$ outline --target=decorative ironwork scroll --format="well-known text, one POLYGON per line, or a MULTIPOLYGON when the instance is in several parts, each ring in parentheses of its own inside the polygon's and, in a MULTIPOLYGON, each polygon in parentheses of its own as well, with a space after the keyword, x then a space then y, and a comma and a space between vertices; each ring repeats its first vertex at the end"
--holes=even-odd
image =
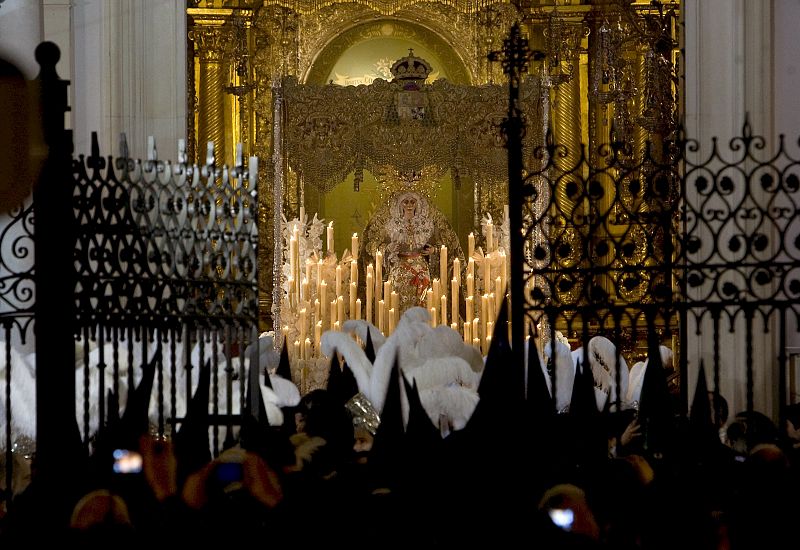
POLYGON ((100 156, 95 143, 92 155, 84 161, 83 156, 74 163, 76 184, 74 199, 75 213, 81 225, 75 254, 78 277, 77 299, 81 325, 128 326, 142 324, 166 328, 174 327, 189 319, 203 326, 234 323, 249 326, 257 319, 256 270, 257 223, 255 178, 257 165, 243 166, 241 154, 235 167, 216 167, 213 145, 209 147, 204 167, 185 163, 185 150, 177 164, 158 160, 153 145, 151 158, 144 162, 126 158, 124 143, 122 158, 107 160, 100 156))

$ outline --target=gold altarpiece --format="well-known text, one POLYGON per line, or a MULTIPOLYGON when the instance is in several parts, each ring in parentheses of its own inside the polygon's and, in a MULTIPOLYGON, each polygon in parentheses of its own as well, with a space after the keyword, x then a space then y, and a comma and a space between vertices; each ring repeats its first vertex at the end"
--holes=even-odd
MULTIPOLYGON (((640 157, 647 141, 657 143, 672 132, 680 114, 680 84, 675 75, 679 61, 678 20, 679 2, 656 3, 627 0, 513 2, 490 0, 364 0, 337 2, 322 0, 190 0, 187 9, 189 36, 189 112, 193 114, 187 128, 189 153, 197 160, 205 153, 204 143, 214 140, 220 161, 232 162, 235 143, 243 142, 246 155, 255 155, 262 159, 258 182, 261 220, 260 266, 273 266, 276 209, 289 217, 298 213, 309 171, 301 177, 286 165, 278 205, 275 201, 275 162, 288 162, 286 158, 276 159, 275 118, 280 115, 274 94, 293 86, 317 85, 316 94, 330 94, 331 107, 342 106, 336 94, 358 94, 357 88, 324 87, 330 66, 350 47, 390 28, 408 38, 427 45, 452 67, 452 83, 432 84, 434 95, 449 87, 453 93, 478 94, 481 88, 501 90, 504 79, 500 63, 490 61, 489 52, 499 50, 511 24, 519 21, 533 48, 545 52, 545 60, 531 64, 530 73, 542 82, 544 92, 539 111, 546 105, 546 119, 556 141, 567 146, 571 156, 562 161, 568 166, 582 154, 612 142, 625 142, 633 164, 640 157)), ((465 165, 475 157, 449 152, 446 161, 428 163, 432 166, 456 165, 461 173, 449 180, 454 187, 462 179, 461 193, 469 192, 473 217, 498 208, 502 186, 490 180, 476 180, 465 165)), ((271 327, 273 270, 259 270, 263 326, 271 327)), ((490 139, 478 156, 486 167, 504 164, 503 149, 490 139)), ((358 173, 358 154, 331 172, 340 178, 347 168, 358 173)), ((450 113, 461 117, 462 129, 476 123, 461 113, 450 113)), ((373 89, 390 94, 390 83, 384 83, 373 89)), ((371 103, 386 107, 377 96, 371 103)), ((431 141, 438 129, 422 138, 431 141)), ((376 143, 372 136, 360 143, 376 143)), ((628 222, 618 219, 621 228, 628 222)))

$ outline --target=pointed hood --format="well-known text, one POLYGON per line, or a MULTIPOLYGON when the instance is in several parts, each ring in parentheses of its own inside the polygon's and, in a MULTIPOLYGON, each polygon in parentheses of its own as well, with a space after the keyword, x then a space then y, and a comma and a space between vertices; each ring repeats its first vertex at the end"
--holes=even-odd
POLYGON ((140 436, 149 432, 149 411, 155 373, 157 364, 161 361, 162 349, 160 340, 150 362, 145 363, 142 367, 142 376, 138 385, 130 392, 124 412, 120 420, 118 435, 118 445, 125 448, 133 449, 137 448, 140 436))
POLYGON ((543 370, 535 339, 532 334, 528 341, 528 355, 527 378, 526 400, 528 415, 534 425, 540 421, 548 421, 556 414, 555 403, 551 393, 545 371, 543 370))
POLYGON ((380 416, 380 423, 375 434, 368 461, 376 488, 395 489, 402 462, 402 456, 404 445, 404 426, 401 397, 400 382, 401 373, 397 358, 396 357, 391 372, 383 407, 380 416))
POLYGON ((334 352, 330 363, 328 380, 326 388, 332 397, 338 404, 345 405, 358 391, 358 386, 350 369, 345 364, 345 369, 340 366, 338 353, 334 352))
POLYGON ((665 369, 663 365, 658 343, 655 337, 651 335, 648 350, 648 363, 643 376, 640 399, 639 414, 644 450, 653 457, 661 457, 665 451, 669 451, 673 440, 674 421, 673 402, 669 389, 665 369))
POLYGON ((710 401, 703 361, 701 360, 699 369, 697 382, 690 412, 689 419, 689 424, 690 436, 695 446, 702 450, 706 450, 714 446, 719 443, 719 437, 711 415, 711 403, 710 401))
POLYGON ((280 358, 276 372, 280 376, 290 381, 292 380, 291 367, 288 351, 288 341, 285 337, 284 340, 281 351, 280 358))
POLYGON ((572 397, 570 403, 569 414, 574 417, 587 418, 595 418, 599 416, 594 390, 594 377, 593 379, 591 368, 583 363, 579 359, 576 365, 575 377, 573 385, 572 397))
POLYGON ((209 403, 211 363, 209 359, 205 364, 199 367, 198 382, 194 393, 188 405, 186 414, 174 439, 175 454, 178 462, 178 470, 179 480, 185 479, 186 476, 208 463, 212 459, 209 441, 209 415, 208 411, 209 403))
POLYGON ((428 415, 421 401, 418 386, 416 380, 411 383, 403 376, 403 381, 409 406, 408 421, 406 428, 406 438, 410 452, 425 454, 441 441, 440 429, 436 426, 428 415))
POLYGON ((371 330, 366 330, 366 340, 364 350, 366 356, 370 363, 374 363, 376 356, 376 354, 371 334, 371 330))
POLYGON ((501 403, 518 411, 522 409, 521 405, 524 401, 525 386, 524 381, 524 365, 514 365, 512 352, 508 334, 508 302, 504 300, 495 324, 491 342, 485 365, 478 388, 478 392, 482 402, 501 403))

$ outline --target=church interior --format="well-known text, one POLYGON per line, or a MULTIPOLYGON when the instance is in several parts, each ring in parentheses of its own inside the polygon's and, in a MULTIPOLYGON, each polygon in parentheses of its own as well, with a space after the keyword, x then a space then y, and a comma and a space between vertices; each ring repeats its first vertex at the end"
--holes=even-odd
POLYGON ((250 0, 0 1, 0 52, 41 95, 44 133, 30 132, 4 161, 3 181, 32 180, 6 206, 3 234, 43 251, 31 257, 1 245, 0 274, 36 287, 29 293, 0 291, 5 332, 0 422, 3 458, 1 540, 24 540, 38 517, 36 496, 81 493, 41 518, 88 543, 131 537, 132 545, 153 536, 214 537, 235 522, 244 531, 283 542, 345 543, 347 510, 362 514, 370 536, 384 536, 400 506, 419 506, 420 520, 395 540, 406 545, 434 530, 430 543, 509 543, 531 533, 547 547, 662 548, 691 543, 701 548, 750 548, 786 533, 763 529, 768 516, 755 504, 797 487, 800 466, 800 195, 798 61, 792 57, 800 8, 794 2, 730 3, 724 0, 250 0), (146 497, 110 478, 77 488, 59 475, 59 448, 68 448, 72 465, 115 448, 135 451, 146 497), (678 530, 648 519, 625 498, 680 519, 678 530), (478 511, 489 525, 454 534, 449 526, 478 511), (46 367, 74 357, 75 371, 46 367), (30 494, 36 471, 47 488, 30 494), (164 447, 178 464, 163 463, 164 447))

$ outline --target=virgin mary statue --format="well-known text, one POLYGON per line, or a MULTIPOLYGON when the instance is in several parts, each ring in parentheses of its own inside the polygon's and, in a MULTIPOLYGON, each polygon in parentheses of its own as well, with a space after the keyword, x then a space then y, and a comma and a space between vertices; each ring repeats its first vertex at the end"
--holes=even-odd
POLYGON ((376 212, 365 229, 365 251, 368 257, 367 261, 374 263, 376 252, 381 251, 393 289, 400 297, 400 314, 410 307, 425 306, 425 293, 432 286, 432 279, 440 277, 440 254, 442 245, 447 247, 447 279, 441 285, 449 285, 453 274, 453 258, 458 257, 463 267, 464 263, 463 253, 457 237, 444 215, 424 197, 417 192, 407 191, 393 195, 386 206, 376 212))

